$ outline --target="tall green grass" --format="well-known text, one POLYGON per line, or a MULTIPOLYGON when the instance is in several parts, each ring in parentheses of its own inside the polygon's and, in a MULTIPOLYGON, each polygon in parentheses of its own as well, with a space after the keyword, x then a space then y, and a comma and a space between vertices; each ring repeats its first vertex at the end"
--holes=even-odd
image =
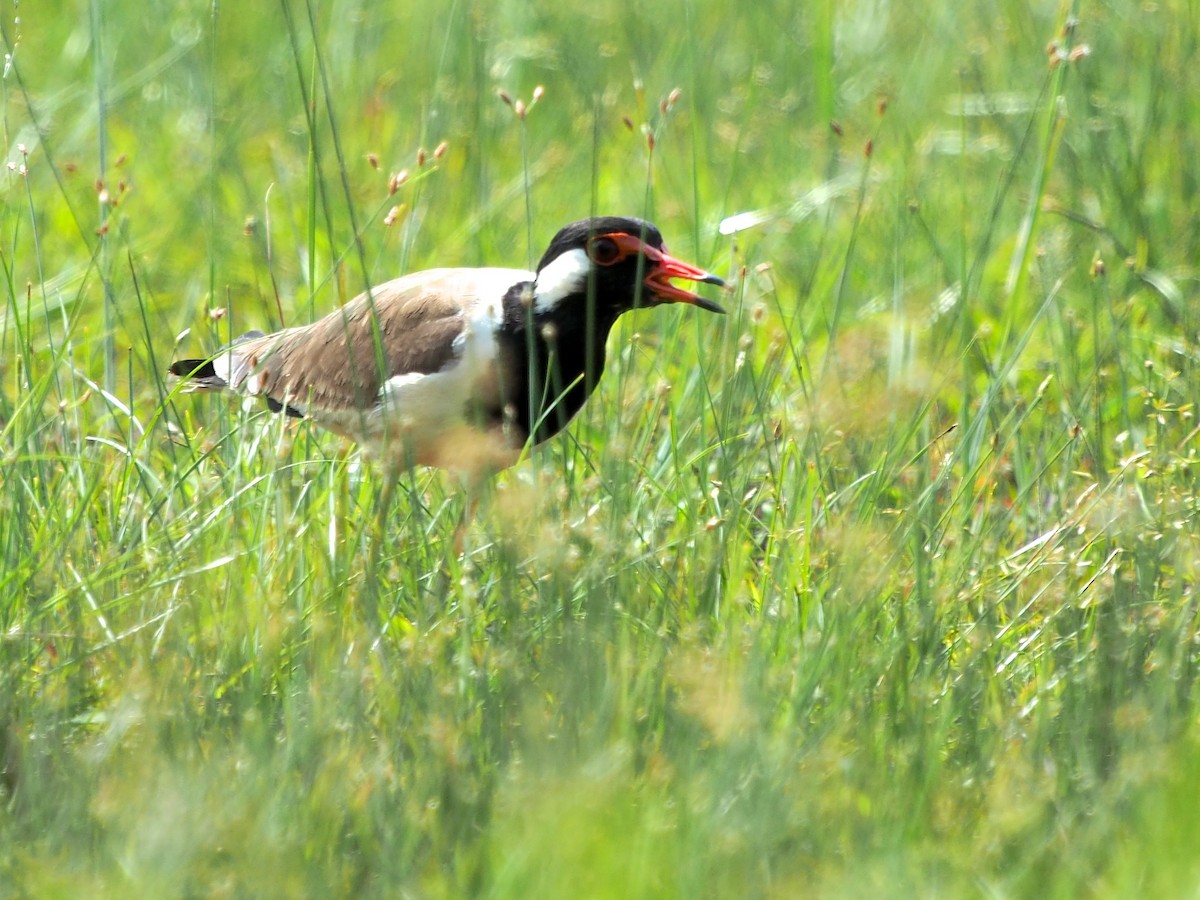
POLYGON ((8 65, 0 82, 6 179, 0 201, 0 553, 0 894, 15 896, 1175 896, 1197 889, 1197 573, 1196 53, 1200 22, 1189 3, 970 4, 918 11, 887 4, 685 2, 636 8, 572 4, 181 3, 158 9, 119 1, 0 9, 8 65), (466 496, 452 478, 419 469, 395 482, 336 438, 224 398, 182 396, 162 375, 175 353, 207 353, 244 329, 307 322, 374 282, 434 264, 524 265, 563 223, 594 211, 652 216, 674 253, 731 276, 726 319, 678 308, 629 314, 614 332, 602 385, 572 428, 496 480, 454 554, 466 496), (538 84, 546 95, 520 120, 497 92, 527 101, 538 84))

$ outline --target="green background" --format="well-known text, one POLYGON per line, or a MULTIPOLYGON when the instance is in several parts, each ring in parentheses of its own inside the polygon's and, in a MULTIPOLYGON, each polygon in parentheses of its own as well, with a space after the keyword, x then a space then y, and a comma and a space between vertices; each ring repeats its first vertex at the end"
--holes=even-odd
POLYGON ((0 896, 1179 896, 1197 890, 1197 687, 1197 187, 1200 14, 1192 2, 745 3, 156 3, 96 2, 1 5, 3 153, 0 211, 0 896), (336 438, 224 398, 183 396, 163 375, 172 357, 207 354, 243 330, 309 322, 374 282, 437 265, 529 265, 560 225, 593 212, 650 217, 676 255, 729 277, 728 318, 676 306, 626 316, 609 339, 610 370, 573 427, 497 479, 453 552, 465 494, 454 478, 419 470, 395 482, 336 438), (537 85, 545 94, 522 118, 497 93, 528 104, 537 85))

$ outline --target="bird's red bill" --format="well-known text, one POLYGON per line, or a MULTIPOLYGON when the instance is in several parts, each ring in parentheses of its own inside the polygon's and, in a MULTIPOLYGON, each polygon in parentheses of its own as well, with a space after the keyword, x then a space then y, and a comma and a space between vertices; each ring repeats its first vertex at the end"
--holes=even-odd
POLYGON ((641 254, 647 259, 648 271, 643 283, 655 298, 668 302, 685 302, 713 312, 724 314, 725 310, 718 304, 671 283, 670 279, 677 278, 724 287, 726 283, 720 277, 669 255, 664 251, 648 245, 635 235, 620 233, 605 235, 618 245, 625 254, 641 254))

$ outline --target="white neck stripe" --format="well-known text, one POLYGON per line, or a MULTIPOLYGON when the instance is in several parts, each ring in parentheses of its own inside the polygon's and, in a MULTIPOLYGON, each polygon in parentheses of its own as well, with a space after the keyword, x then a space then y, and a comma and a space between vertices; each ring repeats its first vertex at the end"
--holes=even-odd
POLYGON ((548 313, 566 297, 586 290, 591 263, 585 251, 579 247, 563 253, 538 272, 534 287, 535 291, 534 308, 537 313, 548 313))

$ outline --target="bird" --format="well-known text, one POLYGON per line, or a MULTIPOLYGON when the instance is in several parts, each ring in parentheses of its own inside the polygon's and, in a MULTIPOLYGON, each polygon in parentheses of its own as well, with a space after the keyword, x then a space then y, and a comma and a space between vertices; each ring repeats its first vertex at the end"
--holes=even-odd
POLYGON ((168 369, 186 391, 228 391, 265 400, 270 410, 303 419, 355 441, 370 454, 402 467, 427 466, 450 470, 476 482, 518 462, 526 443, 540 444, 564 429, 596 388, 605 366, 605 342, 617 318, 635 308, 681 303, 723 315, 722 305, 671 283, 674 278, 726 288, 723 278, 669 255, 658 227, 634 217, 596 216, 569 223, 554 235, 534 271, 505 268, 436 268, 404 275, 363 292, 316 322, 269 333, 249 332, 208 358, 177 359, 168 369))

